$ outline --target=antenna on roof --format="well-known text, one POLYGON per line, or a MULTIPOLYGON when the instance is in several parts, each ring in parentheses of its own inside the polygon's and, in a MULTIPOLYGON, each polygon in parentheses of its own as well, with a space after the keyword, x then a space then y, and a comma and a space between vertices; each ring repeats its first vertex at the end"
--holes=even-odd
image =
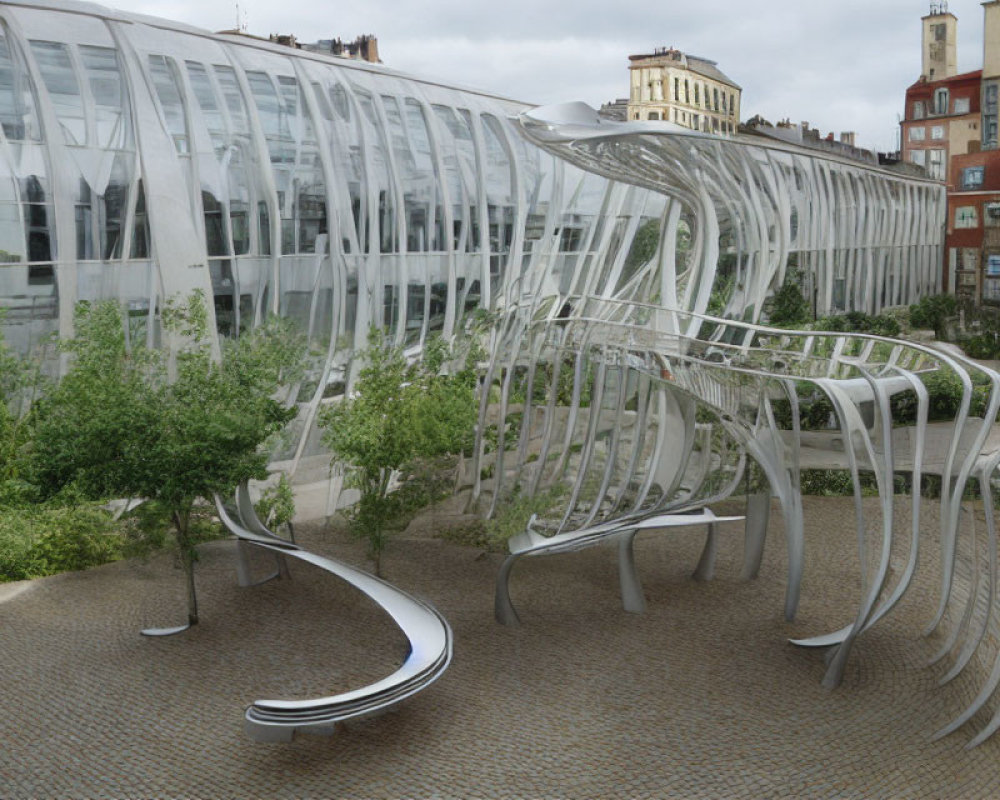
POLYGON ((247 33, 247 13, 244 8, 242 16, 241 18, 241 9, 238 0, 235 5, 236 9, 236 30, 243 33, 247 33))

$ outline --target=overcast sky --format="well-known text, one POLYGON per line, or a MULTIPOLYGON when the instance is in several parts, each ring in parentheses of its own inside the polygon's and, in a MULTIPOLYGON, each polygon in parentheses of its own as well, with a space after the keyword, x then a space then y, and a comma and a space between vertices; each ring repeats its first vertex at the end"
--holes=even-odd
MULTIPOLYGON (((340 37, 346 41, 362 33, 375 33, 383 62, 397 69, 479 88, 537 104, 581 99, 595 106, 628 93, 628 56, 666 45, 717 61, 720 69, 743 88, 742 118, 760 114, 773 121, 787 117, 829 131, 857 130, 861 147, 894 150, 905 89, 920 76, 921 17, 929 12, 929 0, 762 0, 755 4, 734 0, 700 0, 688 3, 609 0, 427 0, 370 0, 336 3, 325 0, 239 0, 241 12, 250 34, 293 33, 302 41, 340 37)), ((236 27, 236 0, 102 0, 106 5, 181 21, 214 31, 236 27)), ((950 0, 950 11, 958 17, 958 66, 960 73, 982 67, 982 9, 979 0, 950 0)))

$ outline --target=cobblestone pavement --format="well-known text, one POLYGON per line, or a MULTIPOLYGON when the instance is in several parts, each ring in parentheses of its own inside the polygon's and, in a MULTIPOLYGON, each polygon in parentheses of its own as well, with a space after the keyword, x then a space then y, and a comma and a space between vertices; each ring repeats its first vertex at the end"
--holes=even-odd
MULTIPOLYGON (((526 559, 515 569, 511 587, 524 625, 501 628, 492 619, 492 588, 501 556, 416 535, 392 541, 383 564, 387 578, 436 604, 455 628, 454 664, 438 683, 387 715, 342 726, 332 738, 301 736, 289 745, 258 745, 241 734, 242 709, 254 698, 308 696, 356 687, 387 674, 401 658, 402 638, 378 608, 348 587, 304 565, 292 564, 293 578, 252 588, 235 586, 231 541, 206 544, 198 570, 203 624, 178 637, 153 641, 137 635, 142 626, 176 624, 183 616, 182 580, 169 555, 43 579, 0 605, 0 797, 634 798, 691 797, 955 798, 1000 796, 1000 740, 966 753, 967 730, 931 744, 929 735, 958 711, 967 686, 935 687, 940 671, 921 666, 936 643, 918 638, 936 598, 935 551, 930 546, 915 589, 897 611, 863 638, 854 651, 843 688, 822 690, 823 654, 793 648, 786 639, 830 631, 848 621, 858 595, 851 502, 840 498, 807 499, 807 565, 800 616, 793 624, 782 620, 785 557, 779 514, 773 518, 762 577, 740 582, 741 525, 724 526, 716 579, 705 585, 689 580, 701 546, 700 531, 641 535, 636 552, 649 608, 644 615, 625 614, 618 599, 614 549, 605 547, 564 555, 526 559)), ((300 537, 309 548, 363 564, 360 546, 313 526, 300 537)))

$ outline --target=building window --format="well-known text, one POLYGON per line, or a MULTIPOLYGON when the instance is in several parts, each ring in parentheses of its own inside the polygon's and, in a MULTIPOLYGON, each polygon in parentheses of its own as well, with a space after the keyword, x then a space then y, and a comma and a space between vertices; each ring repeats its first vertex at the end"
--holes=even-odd
POLYGON ((996 80, 984 83, 982 93, 982 149, 995 149, 998 144, 998 113, 1000 109, 998 105, 998 84, 996 80))
POLYGON ((660 120, 660 116, 659 112, 650 112, 647 119, 656 121, 660 120))
POLYGON ((975 273, 979 268, 979 250, 975 248, 962 248, 959 250, 960 256, 960 268, 967 271, 975 273))
POLYGON ((964 206, 956 208, 955 216, 955 228, 960 229, 966 229, 978 227, 977 211, 976 206, 964 206))
POLYGON ((945 180, 946 169, 945 164, 945 151, 942 149, 932 149, 928 151, 928 173, 931 178, 942 181, 945 180))
POLYGON ((908 135, 908 140, 912 142, 925 140, 925 128, 921 126, 909 128, 908 135))
POLYGON ((986 272, 987 276, 1000 276, 1000 255, 993 253, 987 255, 986 272))
POLYGON ((910 161, 911 163, 922 167, 926 165, 926 150, 914 150, 910 152, 910 161))
POLYGON ((948 89, 943 87, 936 90, 934 94, 934 113, 939 115, 948 113, 949 93, 948 89))
POLYGON ((912 112, 912 119, 923 119, 925 116, 925 105, 923 101, 917 101, 913 103, 912 112))
POLYGON ((967 98, 956 98, 954 101, 954 114, 965 114, 970 112, 970 99, 966 97, 967 98))
POLYGON ((695 105, 700 104, 700 84, 695 83, 694 88, 694 101, 695 105))
POLYGON ((944 139, 944 126, 933 126, 931 129, 931 140, 940 140, 944 139))
POLYGON ((968 189, 974 189, 982 186, 984 177, 984 166, 977 166, 975 167, 967 167, 962 170, 961 181, 961 187, 963 190, 968 189))
POLYGON ((674 94, 673 98, 675 102, 680 102, 680 85, 679 78, 675 77, 674 80, 674 94))

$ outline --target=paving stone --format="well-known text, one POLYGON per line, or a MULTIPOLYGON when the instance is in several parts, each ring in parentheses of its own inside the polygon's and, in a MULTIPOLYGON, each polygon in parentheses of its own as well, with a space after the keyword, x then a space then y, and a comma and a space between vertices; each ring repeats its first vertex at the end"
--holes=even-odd
MULTIPOLYGON (((176 624, 183 616, 183 584, 169 555, 38 580, 0 604, 0 798, 34 797, 605 798, 821 797, 826 798, 1000 797, 1000 740, 966 752, 969 730, 930 743, 930 734, 960 711, 977 687, 968 678, 939 689, 940 669, 922 666, 942 638, 920 639, 938 596, 934 508, 923 521, 927 536, 915 585, 895 612, 860 639, 851 657, 844 686, 832 692, 822 688, 823 654, 794 648, 787 638, 829 632, 850 620, 859 598, 852 502, 841 498, 806 498, 807 563, 800 614, 793 624, 782 620, 785 554, 779 513, 774 515, 761 577, 741 583, 742 535, 739 525, 724 526, 715 581, 705 584, 689 579, 701 549, 700 535, 641 535, 635 548, 648 606, 644 616, 621 611, 613 547, 525 560, 513 571, 512 594, 524 624, 506 629, 492 621, 493 582, 501 557, 415 534, 392 541, 383 563, 387 579, 437 605, 455 629, 455 660, 441 681, 387 715, 343 725, 333 737, 301 736, 288 745, 258 745, 241 734, 242 709, 255 698, 309 696, 355 688, 388 674, 402 657, 403 637, 373 603, 321 572, 293 564, 293 579, 242 589, 235 584, 231 541, 205 545, 197 570, 203 623, 182 636, 154 641, 137 635, 142 626, 176 624)), ((314 524, 299 531, 305 547, 364 565, 361 546, 314 524)))

